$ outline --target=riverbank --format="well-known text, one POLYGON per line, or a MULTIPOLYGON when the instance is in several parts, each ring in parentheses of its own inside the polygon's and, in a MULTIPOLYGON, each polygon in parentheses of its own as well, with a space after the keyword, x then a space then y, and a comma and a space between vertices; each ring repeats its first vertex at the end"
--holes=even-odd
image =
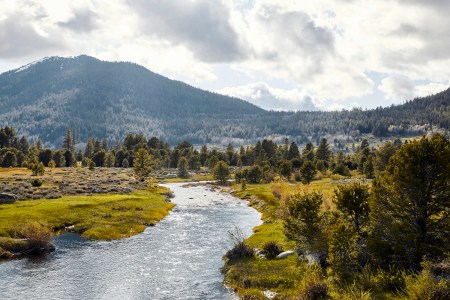
MULTIPOLYGON (((226 260, 223 270, 225 284, 233 290, 241 299, 266 299, 271 295, 277 295, 281 299, 297 298, 302 293, 302 289, 311 281, 317 280, 318 271, 303 263, 298 261, 298 256, 294 255, 281 259, 267 259, 256 256, 234 260, 226 260)), ((263 224, 254 228, 254 234, 244 241, 252 248, 261 250, 266 243, 273 242, 280 246, 283 251, 294 250, 296 244, 287 239, 283 231, 283 217, 285 213, 284 205, 290 195, 296 192, 309 192, 313 190, 320 190, 324 196, 324 209, 333 208, 332 198, 333 192, 338 183, 327 178, 322 180, 316 181, 309 185, 282 183, 260 184, 246 184, 246 190, 242 190, 240 185, 236 184, 232 186, 232 194, 237 197, 248 200, 250 206, 262 213, 263 224)))
POLYGON ((38 223, 57 233, 66 230, 78 233, 85 238, 97 240, 109 240, 125 238, 143 232, 147 226, 151 226, 165 217, 175 205, 168 201, 169 190, 160 186, 141 190, 136 190, 130 194, 104 194, 88 196, 65 196, 55 199, 26 200, 0 206, 0 247, 5 252, 20 254, 28 249, 27 244, 23 242, 23 230, 29 223, 38 223))

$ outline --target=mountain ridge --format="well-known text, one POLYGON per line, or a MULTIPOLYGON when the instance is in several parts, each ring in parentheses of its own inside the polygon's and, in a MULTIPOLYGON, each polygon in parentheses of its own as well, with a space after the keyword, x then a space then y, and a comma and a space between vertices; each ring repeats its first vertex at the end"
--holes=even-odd
POLYGON ((92 136, 120 140, 128 133, 141 133, 147 136, 155 136, 173 144, 185 139, 197 144, 212 143, 243 143, 265 138, 283 139, 287 137, 301 143, 307 140, 316 140, 321 137, 344 139, 355 138, 365 133, 372 133, 377 136, 402 135, 426 132, 431 125, 448 130, 450 126, 450 89, 434 95, 409 101, 401 105, 369 110, 354 109, 349 111, 322 112, 310 111, 286 112, 266 111, 246 101, 195 88, 185 83, 167 78, 134 63, 124 62, 107 62, 85 55, 67 58, 59 57, 48 57, 0 74, 0 126, 10 125, 17 129, 18 133, 34 140, 41 139, 49 146, 59 147, 67 127, 75 129, 81 142, 92 136))

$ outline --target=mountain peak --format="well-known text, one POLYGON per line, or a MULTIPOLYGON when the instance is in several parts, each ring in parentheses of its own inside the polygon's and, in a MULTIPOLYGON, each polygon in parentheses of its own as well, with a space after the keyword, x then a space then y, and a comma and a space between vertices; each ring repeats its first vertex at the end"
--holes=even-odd
POLYGON ((124 62, 107 62, 85 55, 73 57, 46 57, 19 68, 0 75, 0 104, 2 108, 0 115, 0 124, 12 124, 21 133, 41 138, 56 145, 64 134, 66 128, 76 128, 81 140, 93 135, 100 137, 120 137, 129 132, 137 132, 169 139, 160 128, 162 120, 172 119, 176 120, 187 116, 199 119, 206 117, 216 119, 231 119, 260 114, 265 111, 245 101, 198 89, 181 82, 168 79, 136 64, 124 62))

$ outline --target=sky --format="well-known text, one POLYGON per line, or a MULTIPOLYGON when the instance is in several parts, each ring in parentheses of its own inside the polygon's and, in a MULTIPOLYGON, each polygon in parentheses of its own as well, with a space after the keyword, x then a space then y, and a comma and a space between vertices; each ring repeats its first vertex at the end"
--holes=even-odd
POLYGON ((450 86, 450 0, 444 0, 189 0, 92 0, 88 1, 48 0, 0 0, 0 73, 7 71, 48 56, 75 56, 86 54, 106 61, 130 61, 144 66, 152 71, 176 80, 180 80, 200 88, 244 99, 266 109, 279 110, 332 110, 383 107, 439 92, 450 86))

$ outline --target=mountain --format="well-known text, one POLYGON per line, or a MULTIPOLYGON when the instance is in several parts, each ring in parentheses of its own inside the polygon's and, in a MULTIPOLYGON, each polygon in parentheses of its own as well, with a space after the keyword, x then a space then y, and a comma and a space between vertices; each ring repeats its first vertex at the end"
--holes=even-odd
POLYGON ((208 118, 221 119, 238 119, 263 113, 262 109, 243 100, 224 96, 195 88, 184 83, 163 77, 135 64, 122 62, 106 62, 85 55, 72 58, 50 57, 0 75, 0 102, 2 109, 0 113, 0 123, 13 125, 20 133, 58 144, 65 132, 66 128, 75 128, 81 141, 90 136, 105 137, 120 137, 129 132, 141 132, 147 135, 165 136, 163 131, 168 121, 173 120, 171 127, 185 129, 185 124, 176 121, 187 117, 198 119, 208 118))
POLYGON ((266 111, 245 101, 198 89, 181 82, 168 79, 136 64, 124 62, 107 62, 83 55, 71 58, 52 57, 37 61, 20 68, 0 74, 0 126, 10 125, 14 127, 19 135, 25 135, 33 141, 40 139, 50 147, 60 147, 66 128, 76 129, 79 141, 85 141, 88 137, 107 138, 111 141, 121 139, 128 133, 141 133, 148 137, 155 136, 171 144, 186 140, 194 144, 215 143, 247 143, 266 138, 282 141, 286 137, 301 143, 309 140, 316 141, 323 137, 336 142, 356 140, 368 132, 379 137, 416 135, 438 128, 450 130, 450 89, 438 94, 409 101, 402 105, 367 110, 357 109, 329 112, 280 112, 266 111))

